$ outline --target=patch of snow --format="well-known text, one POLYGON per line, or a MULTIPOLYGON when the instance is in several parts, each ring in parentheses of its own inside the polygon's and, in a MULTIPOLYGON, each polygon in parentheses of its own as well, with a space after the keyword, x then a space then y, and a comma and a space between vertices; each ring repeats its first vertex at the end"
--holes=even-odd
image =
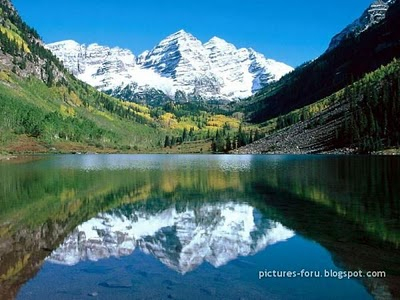
POLYGON ((159 90, 173 99, 177 91, 181 91, 188 95, 200 96, 205 99, 236 100, 251 96, 255 92, 273 82, 278 80, 293 69, 285 64, 266 58, 261 54, 251 49, 238 49, 233 45, 218 37, 214 37, 204 44, 191 34, 181 30, 164 39, 152 49, 144 52, 137 57, 129 50, 116 47, 112 48, 95 44, 83 45, 71 40, 46 45, 63 63, 65 67, 81 80, 102 91, 122 90, 127 86, 135 93, 153 89, 159 90))

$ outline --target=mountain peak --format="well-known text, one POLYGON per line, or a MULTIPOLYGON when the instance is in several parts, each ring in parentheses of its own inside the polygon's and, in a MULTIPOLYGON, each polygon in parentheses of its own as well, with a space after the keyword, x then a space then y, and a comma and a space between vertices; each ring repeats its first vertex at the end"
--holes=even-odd
POLYGON ((220 38, 216 36, 212 37, 208 42, 209 43, 213 43, 217 44, 222 43, 227 43, 225 40, 220 38))
POLYGON ((79 43, 74 40, 63 40, 65 41, 61 41, 50 44, 51 45, 58 46, 73 47, 82 46, 79 43))
POLYGON ((217 48, 232 48, 236 50, 236 47, 232 44, 229 43, 223 39, 220 38, 216 36, 213 36, 208 42, 204 44, 204 47, 208 49, 217 48))
POLYGON ((184 29, 180 29, 180 30, 173 34, 176 35, 182 35, 182 36, 190 34, 191 33, 186 32, 184 29))
POLYGON ((130 51, 96 45, 82 46, 73 41, 69 41, 48 45, 49 49, 64 62, 64 65, 82 80, 103 91, 111 91, 116 96, 132 101, 136 99, 126 95, 135 95, 148 89, 155 88, 174 100, 177 91, 183 92, 189 100, 199 96, 205 99, 234 100, 244 98, 252 95, 252 93, 278 79, 292 69, 288 66, 267 60, 263 55, 245 48, 239 49, 221 38, 215 36, 204 44, 191 34, 184 30, 179 30, 164 39, 149 51, 145 51, 136 58, 130 51), (132 92, 122 95, 119 91, 124 91, 127 87, 132 92))
POLYGON ((352 36, 356 36, 366 30, 370 27, 380 22, 384 19, 389 8, 396 0, 375 0, 364 12, 359 18, 349 25, 342 31, 332 38, 328 50, 329 51, 335 48, 344 40, 352 36))
POLYGON ((198 40, 192 34, 185 31, 185 30, 182 29, 168 36, 163 40, 165 41, 169 41, 174 40, 172 41, 179 40, 177 41, 184 40, 198 40))

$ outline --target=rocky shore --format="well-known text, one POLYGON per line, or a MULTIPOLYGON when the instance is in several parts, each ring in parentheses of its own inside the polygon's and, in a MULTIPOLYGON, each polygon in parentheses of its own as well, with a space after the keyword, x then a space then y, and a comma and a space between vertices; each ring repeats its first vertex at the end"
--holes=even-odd
POLYGON ((337 154, 352 154, 357 152, 357 149, 347 148, 336 149, 334 145, 337 138, 337 132, 339 128, 344 120, 343 116, 343 112, 348 109, 347 104, 335 104, 330 108, 310 119, 285 128, 273 133, 266 137, 246 146, 234 151, 233 153, 240 154, 312 154, 316 153, 337 154))
POLYGON ((17 156, 7 155, 6 155, 0 154, 0 161, 5 161, 13 159, 17 158, 15 157, 17 156))

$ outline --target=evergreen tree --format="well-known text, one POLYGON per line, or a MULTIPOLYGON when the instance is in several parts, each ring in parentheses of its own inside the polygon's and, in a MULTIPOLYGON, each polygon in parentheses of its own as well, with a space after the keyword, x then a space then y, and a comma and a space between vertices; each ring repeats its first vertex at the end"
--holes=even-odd
POLYGON ((187 141, 187 139, 188 133, 186 128, 185 127, 183 131, 182 138, 183 142, 187 141))
POLYGON ((211 151, 214 153, 218 152, 217 151, 217 145, 216 140, 214 137, 212 140, 211 147, 211 151))
POLYGON ((237 146, 240 147, 246 146, 248 142, 247 139, 246 135, 242 128, 242 124, 240 124, 237 137, 237 146))
POLYGON ((164 148, 166 148, 170 146, 171 146, 170 139, 171 138, 167 135, 165 138, 164 144, 164 148))
POLYGON ((260 133, 258 129, 256 129, 254 139, 254 141, 260 140, 261 138, 261 137, 260 133))
POLYGON ((171 147, 176 145, 177 143, 177 138, 173 136, 171 139, 171 144, 170 142, 171 146, 170 144, 171 147))
POLYGON ((230 136, 228 135, 226 139, 226 145, 225 150, 227 153, 231 151, 232 149, 233 151, 232 142, 230 136))

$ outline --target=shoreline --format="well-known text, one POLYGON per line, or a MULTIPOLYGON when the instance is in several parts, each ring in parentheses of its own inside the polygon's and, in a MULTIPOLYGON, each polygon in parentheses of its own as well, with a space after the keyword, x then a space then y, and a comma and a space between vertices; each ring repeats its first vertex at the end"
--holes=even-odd
POLYGON ((17 157, 16 155, 6 154, 0 154, 0 161, 8 161, 14 159, 18 158, 17 157))
POLYGON ((355 151, 341 149, 337 149, 332 151, 312 152, 292 151, 270 151, 266 152, 250 151, 242 151, 238 150, 227 153, 214 153, 182 152, 174 153, 151 151, 147 152, 135 151, 118 152, 114 151, 102 151, 98 152, 88 151, 77 151, 55 152, 50 151, 48 152, 23 152, 8 154, 0 154, 0 162, 15 160, 24 157, 56 155, 148 155, 213 155, 231 155, 235 156, 248 155, 294 155, 298 156, 309 155, 348 156, 400 156, 400 149, 390 149, 377 151, 369 153, 358 153, 355 151))

